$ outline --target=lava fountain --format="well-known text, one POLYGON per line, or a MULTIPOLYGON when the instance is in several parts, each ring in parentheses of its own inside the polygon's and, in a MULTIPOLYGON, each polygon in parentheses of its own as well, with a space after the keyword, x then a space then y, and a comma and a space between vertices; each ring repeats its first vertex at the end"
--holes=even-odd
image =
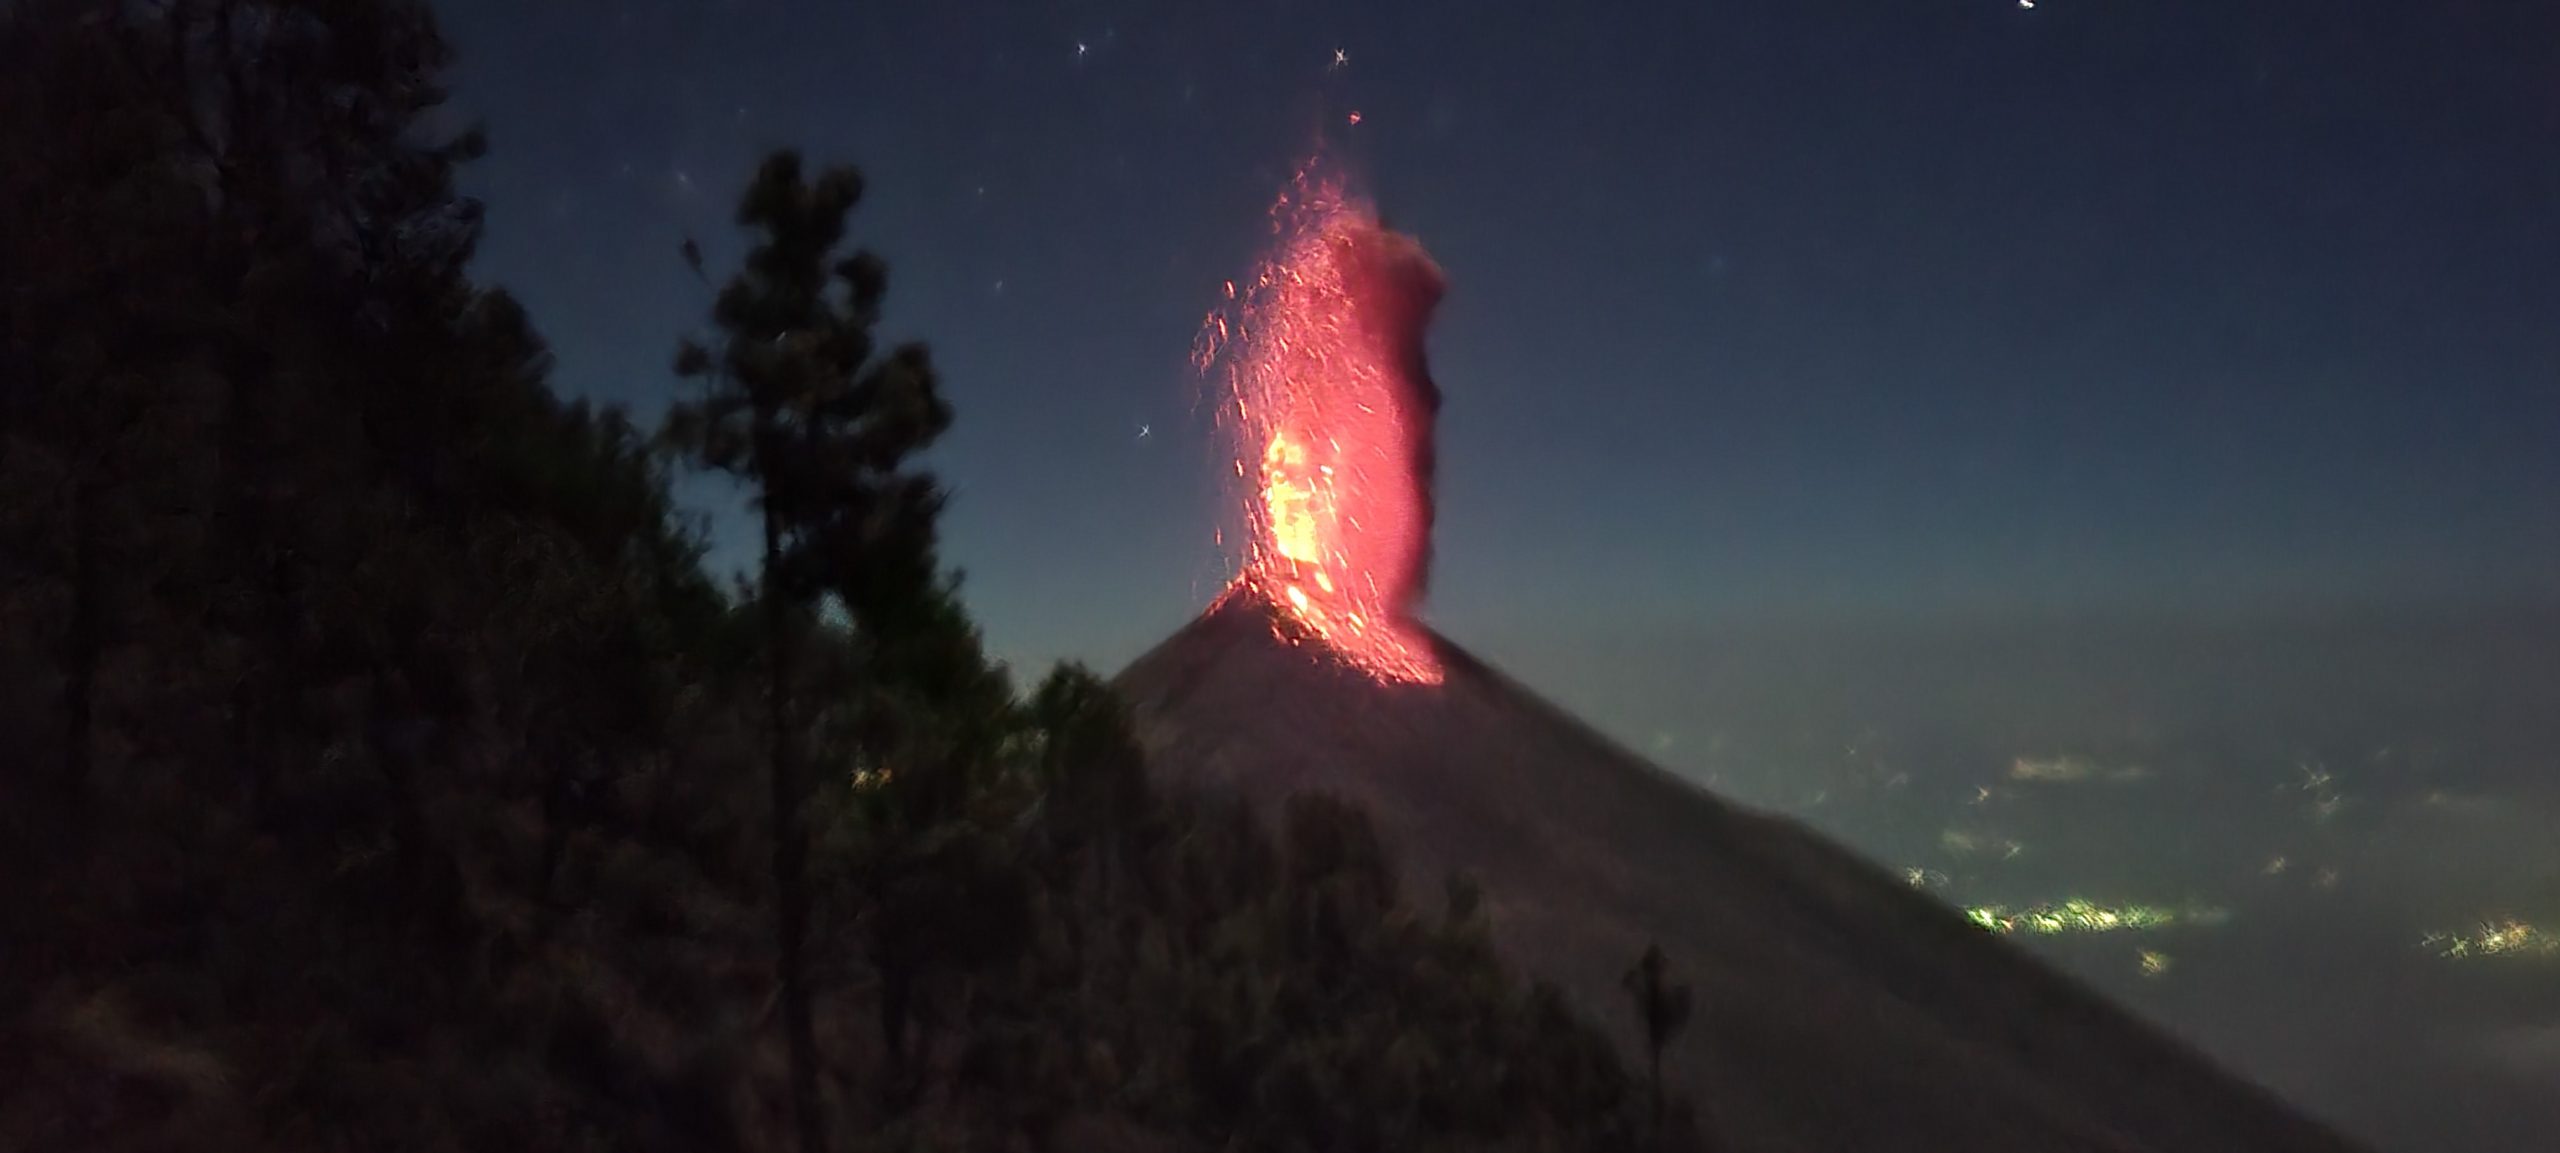
POLYGON ((1432 514, 1432 424, 1439 397, 1425 366, 1423 333, 1446 282, 1418 242, 1381 227, 1371 206, 1310 165, 1273 208, 1276 246, 1247 282, 1227 285, 1234 307, 1209 317, 1197 354, 1202 371, 1221 373, 1227 393, 1219 414, 1234 444, 1249 533, 1239 573, 1222 597, 1252 595, 1273 605, 1285 640, 1319 643, 1355 667, 1383 681, 1437 684, 1442 674, 1426 633, 1412 616, 1427 583, 1432 514))

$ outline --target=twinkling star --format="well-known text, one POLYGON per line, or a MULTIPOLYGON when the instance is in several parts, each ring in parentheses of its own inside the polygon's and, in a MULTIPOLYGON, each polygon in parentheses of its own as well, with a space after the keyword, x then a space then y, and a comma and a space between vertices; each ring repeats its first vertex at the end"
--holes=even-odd
POLYGON ((1329 70, 1339 70, 1347 67, 1348 59, 1346 50, 1338 48, 1334 50, 1329 70))

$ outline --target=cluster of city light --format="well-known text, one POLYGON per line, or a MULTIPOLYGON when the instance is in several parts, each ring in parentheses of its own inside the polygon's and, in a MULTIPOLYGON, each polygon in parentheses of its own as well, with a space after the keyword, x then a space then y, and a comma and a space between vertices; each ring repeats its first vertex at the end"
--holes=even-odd
POLYGON ((2047 759, 2014 757, 2009 773, 2010 780, 2025 782, 2070 783, 2096 779, 2119 783, 2130 783, 2148 780, 2152 774, 2148 768, 2136 765, 2107 768, 2088 758, 2074 755, 2066 755, 2047 759))
POLYGON ((2314 763, 2296 765, 2301 778, 2296 788, 2310 797, 2305 810, 2315 823, 2326 823, 2338 816, 2347 803, 2346 798, 2337 787, 2335 776, 2325 765, 2314 763))
POLYGON ((2428 933, 2421 943, 2443 958, 2457 960, 2476 957, 2560 957, 2560 932, 2512 918, 2484 923, 2469 931, 2428 933))
POLYGON ((2014 909, 1999 905, 1982 905, 1966 908, 1966 915, 1978 926, 1998 934, 2062 935, 2159 930, 2182 924, 2202 926, 2219 925, 2230 918, 2227 910, 2205 906, 2182 909, 2143 905, 2107 906, 2076 896, 2057 904, 2043 904, 2014 909))
POLYGON ((1950 856, 1963 857, 1986 855, 1997 855, 2002 861, 2014 859, 2026 851, 2026 846, 2017 840, 1992 834, 1951 827, 1941 831, 1939 842, 1940 850, 1950 856))
POLYGON ((855 770, 851 775, 849 783, 852 791, 858 794, 875 792, 888 786, 894 778, 894 771, 885 767, 874 768, 866 767, 855 770))

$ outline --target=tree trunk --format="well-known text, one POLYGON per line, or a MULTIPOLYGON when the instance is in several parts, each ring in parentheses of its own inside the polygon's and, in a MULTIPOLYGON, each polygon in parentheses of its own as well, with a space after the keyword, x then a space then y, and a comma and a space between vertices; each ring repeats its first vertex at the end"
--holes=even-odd
POLYGON ((238 338, 226 347, 223 365, 229 387, 220 419, 220 455, 216 483, 221 583, 219 618, 244 644, 247 660, 233 689, 232 752, 238 787, 254 828, 270 829, 271 774, 282 723, 280 685, 291 632, 290 610, 281 569, 281 543, 270 529, 268 478, 276 446, 265 436, 267 358, 238 338))
POLYGON ((554 916, 553 882, 565 844, 565 824, 569 818, 566 793, 569 786, 565 778, 566 772, 556 756, 553 764, 547 768, 543 786, 540 810, 542 825, 538 870, 536 881, 538 917, 546 925, 554 916))
POLYGON ((257 616, 263 646, 250 651, 264 658, 263 667, 252 671, 258 703, 256 735, 262 742, 251 751, 249 790, 260 807, 251 811, 256 820, 267 821, 277 781, 289 779, 284 772, 288 750, 299 753, 299 743, 307 734, 301 706, 301 624, 289 549, 278 521, 271 517, 264 496, 257 497, 259 528, 253 539, 259 551, 250 561, 259 569, 257 616))
POLYGON ((763 572, 767 627, 772 859, 777 917, 777 973, 781 991, 793 1115, 800 1153, 821 1153, 824 1144, 816 1081, 816 1061, 813 1025, 801 954, 807 914, 804 880, 806 845, 798 820, 800 804, 792 758, 787 700, 790 665, 787 651, 791 626, 787 602, 774 585, 781 538, 774 513, 768 508, 762 512, 764 543, 763 572))
POLYGON ((1658 1151, 1662 1149, 1664 1126, 1664 1089, 1661 1066, 1663 1045, 1659 1039, 1650 1048, 1651 1110, 1652 1146, 1658 1151))
POLYGON ((517 744, 517 754, 526 766, 526 777, 539 780, 541 833, 536 879, 538 923, 547 926, 557 912, 553 883, 563 854, 569 825, 577 818, 571 760, 568 743, 560 739, 557 730, 565 721, 566 708, 545 704, 530 711, 517 744))
POLYGON ((250 679, 244 674, 232 690, 230 735, 232 760, 238 779, 244 810, 249 816, 252 828, 262 830, 267 828, 263 774, 253 771, 261 741, 257 729, 259 703, 250 679))
POLYGON ((874 950, 879 977, 878 1011, 889 1084, 885 1098, 894 1106, 902 1102, 909 1069, 907 1039, 913 1006, 913 969, 904 957, 895 952, 896 942, 885 939, 885 930, 875 939, 874 950))
POLYGON ((426 816, 420 776, 427 766, 427 713, 408 677, 425 675, 414 644, 395 642, 400 648, 387 656, 396 682, 377 671, 368 681, 367 738, 370 752, 387 785, 392 802, 391 823, 401 889, 411 907, 447 925, 455 910, 446 903, 452 893, 443 885, 426 816))
POLYGON ((103 564, 98 485, 85 471, 92 465, 78 462, 84 473, 73 485, 72 514, 73 555, 71 612, 66 640, 63 699, 66 739, 62 786, 75 811, 85 809, 94 766, 94 704, 96 676, 103 639, 103 564))

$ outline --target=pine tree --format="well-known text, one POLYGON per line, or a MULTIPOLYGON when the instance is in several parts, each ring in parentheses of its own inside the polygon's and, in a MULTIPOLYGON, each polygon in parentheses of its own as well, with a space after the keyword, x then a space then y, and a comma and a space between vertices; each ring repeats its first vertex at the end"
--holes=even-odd
POLYGON ((32 467, 49 482, 27 539, 10 543, 58 574, 68 593, 55 649, 64 758, 55 775, 61 796, 79 812, 92 785, 99 670, 111 644, 121 565, 115 539, 130 532, 133 449, 128 443, 147 406, 147 376, 166 371, 172 354, 170 302, 184 292, 185 186, 166 158, 172 122, 155 111, 151 79, 119 64, 137 33, 108 28, 61 0, 39 0, 0 11, 0 102, 8 149, 0 171, 0 308, 6 308, 7 353, 0 357, 0 460, 32 467))
POLYGON ((1046 825, 1059 849, 1073 862, 1079 875, 1089 869, 1100 900, 1109 901, 1128 869, 1134 829, 1150 800, 1142 754, 1129 730, 1126 707, 1102 679, 1080 664, 1059 665, 1039 686, 1027 705, 1034 725, 1043 736, 1039 773, 1046 796, 1046 825))
POLYGON ((1667 961, 1658 944, 1651 944, 1636 965, 1625 974, 1621 982, 1634 1001, 1643 1026, 1649 1057, 1652 1141, 1660 1148, 1664 1131, 1665 1101, 1661 1062, 1665 1048, 1687 1026, 1693 1005, 1689 986, 1670 981, 1667 961))
POLYGON ((851 168, 831 168, 809 180, 796 153, 784 151, 766 160, 743 198, 736 220, 759 237, 741 269, 719 293, 713 314, 721 333, 718 351, 686 340, 676 356, 678 374, 707 382, 704 398, 671 412, 667 432, 702 465, 739 477, 756 495, 762 542, 758 599, 764 625, 766 715, 777 960, 797 1134, 803 1153, 822 1149, 814 1036, 802 948, 810 912, 805 876, 808 841, 801 814, 809 791, 798 763, 790 691, 798 668, 794 643, 817 607, 831 597, 851 620, 858 640, 888 632, 935 586, 934 523, 942 498, 932 476, 909 469, 910 458, 937 437, 951 421, 923 346, 906 344, 875 360, 873 332, 886 290, 886 266, 869 252, 837 253, 863 183, 851 168))

